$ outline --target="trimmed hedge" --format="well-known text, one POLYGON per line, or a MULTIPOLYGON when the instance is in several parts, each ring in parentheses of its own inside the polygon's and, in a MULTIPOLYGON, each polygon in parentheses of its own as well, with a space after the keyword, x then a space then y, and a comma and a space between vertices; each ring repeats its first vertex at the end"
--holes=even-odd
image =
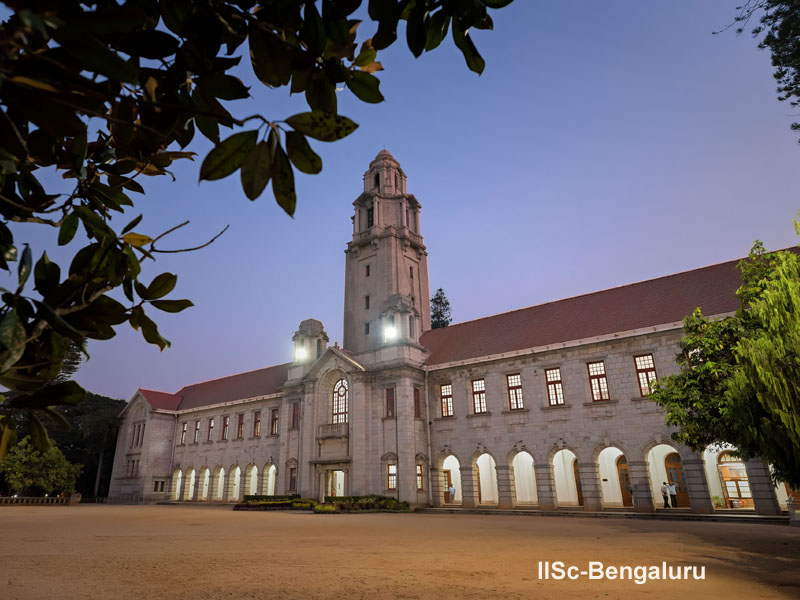
POLYGON ((343 511, 349 512, 372 511, 390 511, 405 512, 410 511, 410 507, 408 503, 399 501, 394 498, 376 495, 369 495, 365 496, 345 496, 341 497, 329 496, 325 496, 325 502, 337 505, 343 511))
POLYGON ((284 501, 298 499, 301 497, 297 494, 292 494, 290 495, 275 495, 271 496, 267 495, 246 495, 242 498, 244 502, 252 502, 275 501, 284 501))
POLYGON ((335 504, 316 504, 313 509, 314 514, 335 514, 341 512, 339 506, 335 504))

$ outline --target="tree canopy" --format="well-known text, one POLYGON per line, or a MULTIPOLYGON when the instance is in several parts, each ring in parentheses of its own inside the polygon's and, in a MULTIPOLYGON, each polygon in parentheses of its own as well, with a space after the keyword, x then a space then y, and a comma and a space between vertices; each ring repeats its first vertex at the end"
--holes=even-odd
POLYGON ((431 300, 431 329, 446 327, 452 322, 452 313, 450 303, 445 294, 443 288, 438 288, 431 300))
POLYGON ((31 444, 30 438, 26 436, 17 443, 0 462, 0 474, 4 475, 7 484, 11 491, 18 494, 31 493, 58 493, 63 491, 74 492, 76 480, 82 469, 81 465, 74 465, 68 462, 56 445, 50 445, 45 451, 40 451, 31 444))
POLYGON ((678 428, 672 438, 699 451, 712 444, 732 444, 743 459, 761 458, 770 464, 777 479, 800 489, 800 322, 800 259, 795 252, 785 251, 768 254, 758 242, 747 259, 740 262, 743 283, 738 292, 743 307, 734 316, 712 320, 702 315, 699 309, 684 320, 685 333, 677 359, 682 369, 676 375, 665 377, 656 383, 652 398, 666 410, 666 422, 678 428))
POLYGON ((271 182, 274 199, 289 216, 296 210, 295 172, 319 174, 323 162, 308 141, 333 142, 351 134, 358 124, 338 113, 336 92, 339 85, 366 103, 381 102, 378 53, 396 42, 401 21, 405 23, 405 43, 416 58, 437 48, 449 35, 472 71, 480 74, 485 66, 469 32, 493 27, 489 10, 507 7, 513 0, 371 0, 361 9, 362 0, 100 0, 91 4, 74 0, 32 2, 6 0, 13 13, 0 27, 0 268, 9 272, 16 261, 16 284, 0 291, 0 385, 20 393, 0 407, 0 459, 16 438, 12 411, 28 410, 32 442, 41 448, 47 446, 47 433, 39 417, 58 404, 75 405, 85 393, 74 381, 52 383, 73 343, 85 353, 86 339, 107 340, 115 335, 115 327, 127 323, 162 350, 169 345, 152 317, 155 310, 174 314, 193 305, 190 300, 169 298, 178 276, 165 272, 148 282, 140 281, 141 263, 163 253, 191 250, 164 248, 163 239, 185 222, 165 232, 148 232, 134 211, 136 195, 145 193, 144 178, 169 176, 173 161, 195 159, 192 144, 198 132, 215 145, 199 165, 200 180, 216 180, 238 172, 245 196, 254 201, 271 182), (249 97, 249 89, 232 72, 244 58, 262 85, 303 95, 310 110, 292 115, 233 115, 231 102, 249 97), (55 229, 59 246, 78 244, 69 263, 62 266, 18 236, 11 223, 27 223, 55 229), (234 130, 226 138, 220 129, 234 130))

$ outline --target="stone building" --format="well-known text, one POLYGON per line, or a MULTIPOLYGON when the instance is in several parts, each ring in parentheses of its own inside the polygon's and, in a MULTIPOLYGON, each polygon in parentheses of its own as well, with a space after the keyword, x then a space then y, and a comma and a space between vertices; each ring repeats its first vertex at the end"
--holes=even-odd
POLYGON ((391 154, 383 149, 364 174, 364 191, 353 203, 353 235, 346 248, 343 346, 331 345, 321 321, 305 319, 294 334, 293 362, 187 386, 173 394, 139 388, 124 410, 109 496, 118 500, 232 502, 247 494, 299 494, 304 497, 375 494, 394 496, 413 505, 442 505, 514 507, 654 510, 663 506, 660 489, 664 480, 676 483, 678 506, 703 514, 722 507, 775 515, 785 506, 786 490, 772 485, 768 468, 759 461, 742 462, 723 447, 696 453, 671 441, 662 410, 648 398, 652 380, 676 372, 675 356, 682 333, 682 318, 700 306, 707 315, 722 316, 736 311, 739 274, 733 261, 431 330, 426 246, 421 235, 419 201, 406 191, 406 175, 391 154))

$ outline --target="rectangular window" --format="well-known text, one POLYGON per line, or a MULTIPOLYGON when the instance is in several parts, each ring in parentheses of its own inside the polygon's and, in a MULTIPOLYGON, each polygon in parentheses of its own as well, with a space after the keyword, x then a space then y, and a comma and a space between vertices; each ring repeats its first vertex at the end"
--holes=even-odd
POLYGON ((186 437, 187 433, 188 423, 184 422, 182 426, 182 428, 180 440, 180 444, 183 445, 186 443, 186 437))
POLYGON ((421 418, 421 408, 420 393, 420 389, 415 387, 413 390, 414 406, 414 418, 421 418))
POLYGON ((214 419, 215 418, 210 418, 208 421, 208 430, 207 441, 213 441, 214 419))
POLYGON ((365 296, 365 309, 369 309, 370 307, 370 296, 366 295, 368 296, 365 296))
POLYGON ((417 490, 422 492, 424 488, 423 485, 423 469, 422 465, 416 464, 416 469, 417 490))
POLYGON ((370 329, 370 323, 368 322, 366 322, 364 327, 365 335, 369 335, 370 329))
POLYGON ((451 384, 442 384, 440 388, 441 405, 442 417, 446 417, 453 416, 452 386, 451 384))
POLYGON ((223 419, 223 425, 221 439, 224 440, 228 440, 229 430, 229 425, 230 417, 228 416, 224 416, 223 419))
POLYGON ((289 470, 289 492, 294 494, 297 490, 296 480, 297 478, 297 468, 291 467, 289 470))
POLYGON ((270 435, 277 436, 279 432, 279 409, 276 408, 271 410, 271 414, 270 435))
POLYGON ((137 424, 138 425, 134 425, 133 431, 131 437, 131 441, 129 447, 133 448, 137 445, 138 441, 138 431, 139 425, 137 424))
POLYGON ((156 481, 154 483, 154 492, 158 492, 159 490, 159 483, 160 482, 156 481))
POLYGON ((563 391, 560 368, 545 369, 545 374, 549 404, 551 406, 563 405, 564 403, 563 391))
POLYGON ((140 431, 139 444, 140 448, 143 444, 145 427, 145 423, 142 423, 140 427, 140 431))
POLYGON ((300 403, 295 401, 292 405, 291 429, 299 429, 300 411, 300 403))
POLYGON ((372 208, 368 208, 367 211, 367 227, 370 228, 374 225, 374 209, 372 208))
POLYGON ((523 401, 521 381, 521 374, 514 374, 512 375, 507 375, 507 381, 510 410, 519 410, 524 408, 523 401))
POLYGON ((642 397, 649 396, 652 391, 652 382, 657 381, 657 377, 653 358, 652 354, 648 354, 634 357, 636 370, 640 391, 642 397))
POLYGON ((366 277, 370 277, 370 265, 366 265, 365 270, 366 268, 366 277))
POLYGON ((385 393, 385 417, 395 417, 395 405, 394 388, 386 388, 385 393))
POLYGON ((485 387, 485 380, 483 379, 472 380, 473 400, 474 414, 481 414, 487 412, 486 406, 485 387))
POLYGON ((410 278, 413 282, 414 276, 413 265, 409 267, 410 278))
POLYGON ((397 490, 397 464, 388 464, 387 467, 387 490, 397 490))
POLYGON ((239 414, 237 422, 237 436, 236 434, 237 439, 241 439, 245 436, 243 435, 244 431, 244 414, 239 414))
POLYGON ((608 385, 603 361, 587 363, 592 395, 592 401, 609 400, 608 385))
POLYGON ((260 437, 261 419, 261 412, 256 410, 254 414, 253 437, 260 437))
POLYGON ((196 419, 195 424, 194 433, 194 437, 193 439, 194 443, 198 443, 199 441, 200 425, 200 421, 196 419))

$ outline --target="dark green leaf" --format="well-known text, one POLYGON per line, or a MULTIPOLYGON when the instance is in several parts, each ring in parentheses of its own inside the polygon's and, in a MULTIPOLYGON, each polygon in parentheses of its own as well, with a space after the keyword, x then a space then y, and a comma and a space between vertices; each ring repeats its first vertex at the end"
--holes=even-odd
POLYGON ((71 380, 63 382, 52 384, 26 395, 16 397, 7 403, 11 406, 30 409, 42 409, 51 406, 57 406, 61 405, 74 406, 80 403, 86 395, 86 391, 76 382, 71 380))
POLYGON ((415 57, 419 57, 425 49, 427 37, 425 23, 425 18, 427 13, 424 2, 421 0, 416 2, 408 18, 406 29, 407 44, 412 53, 415 57))
POLYGON ((336 86, 334 82, 329 79, 324 72, 316 71, 311 75, 305 90, 306 101, 312 110, 336 114, 337 110, 336 86))
POLYGON ((462 53, 470 70, 480 75, 483 71, 485 67, 485 62, 478 52, 467 32, 465 32, 457 20, 453 20, 453 38, 456 45, 462 53))
POLYGON ((133 220, 125 226, 121 232, 121 236, 130 231, 137 226, 144 216, 140 214, 140 215, 133 220))
POLYGON ((239 78, 225 74, 216 74, 202 77, 198 80, 197 84, 203 92, 224 100, 233 100, 247 98, 249 97, 248 89, 239 78))
POLYGON ((152 300, 161 298, 171 292, 174 288, 177 282, 177 276, 171 273, 162 273, 155 278, 147 288, 146 293, 147 294, 141 297, 146 300, 152 300))
POLYGON ((73 211, 68 214, 64 219, 59 229, 58 238, 58 245, 65 245, 72 240, 77 230, 79 223, 79 219, 78 214, 73 211))
POLYGON ((47 252, 43 252, 42 256, 37 262, 34 269, 35 288, 42 296, 46 296, 52 292, 58 285, 60 281, 60 269, 59 265, 50 261, 46 253, 47 252))
POLYGON ((22 356, 24 352, 26 344, 26 332, 22 323, 16 310, 12 309, 5 315, 0 323, 0 341, 7 350, 8 354, 0 368, 0 372, 4 372, 16 363, 22 356))
POLYGON ((377 51, 373 48, 371 39, 368 39, 363 42, 359 53, 354 62, 355 65, 361 67, 367 66, 373 62, 377 56, 377 51))
POLYGON ((379 103, 385 99, 379 90, 380 80, 373 75, 362 71, 354 71, 351 78, 346 83, 347 87, 360 99, 365 102, 372 103, 379 103))
POLYGON ((450 16, 446 14, 444 10, 440 10, 434 14, 426 22, 427 35, 426 40, 425 50, 430 51, 438 47, 447 34, 449 28, 450 16))
POLYGON ((142 311, 139 317, 139 322, 144 339, 149 343, 158 345, 161 351, 170 346, 170 342, 161 336, 155 323, 145 315, 143 311, 142 311))
POLYGON ((296 205, 296 196, 294 184, 294 178, 292 168, 288 158, 281 147, 277 146, 272 166, 272 187, 274 196, 278 204, 288 215, 293 216, 296 205))
POLYGON ((276 34, 269 32, 254 24, 250 28, 249 40, 251 61, 254 72, 261 82, 269 86, 276 87, 288 84, 291 76, 291 59, 293 48, 280 39, 276 34))
POLYGON ((31 442, 35 448, 43 452, 50 448, 51 442, 44 426, 36 415, 31 412, 29 414, 28 426, 31 442))
POLYGON ((20 262, 18 266, 18 293, 22 290, 32 270, 32 252, 28 244, 25 245, 20 262))
POLYGON ((303 173, 312 174, 318 174, 322 169, 322 162, 320 157, 311 149, 305 136, 297 131, 290 131, 286 133, 286 150, 289 158, 294 166, 303 173))
POLYGON ((294 115, 286 119, 286 123, 294 129, 307 136, 318 140, 332 142, 343 138, 354 132, 358 125, 348 118, 343 116, 319 111, 312 111, 294 115))
POLYGON ((239 168, 244 158, 256 144, 259 133, 255 130, 236 133, 229 137, 214 148, 205 158, 200 170, 200 180, 217 180, 227 176, 239 168))
POLYGON ((68 323, 49 306, 46 303, 34 300, 37 307, 39 317, 44 319, 56 332, 74 341, 77 345, 83 349, 84 345, 84 337, 81 333, 68 323))
POLYGON ((180 44, 179 40, 164 32, 153 29, 148 29, 135 32, 122 38, 117 46, 122 51, 133 56, 139 56, 152 59, 161 59, 175 54, 180 44))
POLYGON ((502 8, 509 5, 514 0, 482 0, 487 7, 497 9, 502 8))
POLYGON ((250 200, 254 200, 259 197, 270 180, 271 174, 271 166, 272 160, 270 147, 264 140, 255 146, 247 155, 242 162, 240 174, 241 178, 242 187, 246 195, 250 200))
POLYGON ((306 2, 304 8, 304 21, 303 28, 301 33, 303 41, 307 44, 309 53, 314 57, 321 56, 323 53, 327 43, 327 35, 325 31, 325 27, 314 2, 306 2))
POLYGON ((177 313, 182 311, 187 308, 194 306, 194 305, 189 299, 181 299, 177 300, 155 300, 150 302, 151 305, 160 310, 171 313, 177 313))

